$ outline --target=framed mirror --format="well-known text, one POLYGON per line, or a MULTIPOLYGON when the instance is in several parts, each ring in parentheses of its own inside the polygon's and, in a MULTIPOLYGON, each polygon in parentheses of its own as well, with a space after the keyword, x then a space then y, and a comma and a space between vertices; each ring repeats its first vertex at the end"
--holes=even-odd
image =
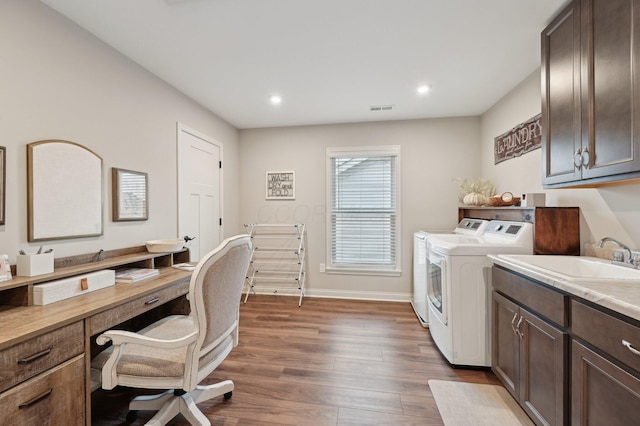
POLYGON ((28 242, 37 241, 95 236, 103 235, 103 197, 102 158, 92 151, 77 143, 61 140, 46 140, 27 144, 28 222, 28 242))
POLYGON ((148 176, 146 173, 116 168, 112 168, 112 221, 125 221, 148 220, 148 176))
POLYGON ((5 217, 6 187, 6 147, 0 146, 0 225, 5 225, 5 217))

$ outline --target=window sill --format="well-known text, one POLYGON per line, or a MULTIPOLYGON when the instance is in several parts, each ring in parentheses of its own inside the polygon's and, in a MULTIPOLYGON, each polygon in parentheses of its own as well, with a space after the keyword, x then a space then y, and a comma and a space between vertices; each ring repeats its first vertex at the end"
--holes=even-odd
POLYGON ((401 276, 401 270, 372 269, 370 268, 360 268, 344 267, 346 268, 327 267, 325 271, 328 274, 355 275, 383 276, 401 276))

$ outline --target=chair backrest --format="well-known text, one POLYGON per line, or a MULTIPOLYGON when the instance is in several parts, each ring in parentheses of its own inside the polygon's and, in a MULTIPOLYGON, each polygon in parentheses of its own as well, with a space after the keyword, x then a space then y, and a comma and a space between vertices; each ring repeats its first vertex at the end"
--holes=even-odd
MULTIPOLYGON (((237 332, 240 299, 251 255, 252 243, 249 235, 243 234, 225 240, 215 249, 204 256, 198 263, 192 275, 190 284, 189 297, 192 318, 199 333, 199 337, 194 351, 192 361, 195 365, 190 366, 197 370, 198 360, 213 349, 231 333, 237 332)), ((191 374, 198 374, 195 370, 191 374)))

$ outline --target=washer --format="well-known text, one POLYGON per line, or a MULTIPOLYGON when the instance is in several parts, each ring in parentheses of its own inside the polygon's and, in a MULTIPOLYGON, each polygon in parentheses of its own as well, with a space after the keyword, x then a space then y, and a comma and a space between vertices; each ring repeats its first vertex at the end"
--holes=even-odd
POLYGON ((421 325, 424 327, 429 327, 429 316, 427 302, 427 239, 433 235, 453 234, 475 236, 481 235, 490 221, 479 219, 463 218, 453 231, 442 230, 434 231, 425 231, 421 230, 414 233, 413 256, 413 295, 411 299, 411 304, 416 314, 421 325))
POLYGON ((456 235, 434 235, 427 240, 427 287, 430 330, 433 340, 440 351, 452 366, 490 367, 491 363, 490 327, 491 309, 490 299, 491 289, 490 271, 491 263, 486 254, 533 254, 533 228, 531 223, 494 220, 490 222, 482 234, 478 236, 456 235))

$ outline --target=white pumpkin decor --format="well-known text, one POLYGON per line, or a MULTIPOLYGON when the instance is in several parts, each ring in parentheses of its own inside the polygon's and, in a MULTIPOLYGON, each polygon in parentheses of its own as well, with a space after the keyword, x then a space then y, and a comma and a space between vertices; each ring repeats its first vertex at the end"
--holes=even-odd
POLYGON ((487 199, 495 194, 495 188, 492 182, 484 179, 456 179, 462 193, 461 201, 466 205, 479 206, 483 205, 487 203, 487 199))
POLYGON ((479 206, 485 204, 487 197, 479 193, 475 192, 472 192, 465 195, 462 200, 465 205, 479 206))

